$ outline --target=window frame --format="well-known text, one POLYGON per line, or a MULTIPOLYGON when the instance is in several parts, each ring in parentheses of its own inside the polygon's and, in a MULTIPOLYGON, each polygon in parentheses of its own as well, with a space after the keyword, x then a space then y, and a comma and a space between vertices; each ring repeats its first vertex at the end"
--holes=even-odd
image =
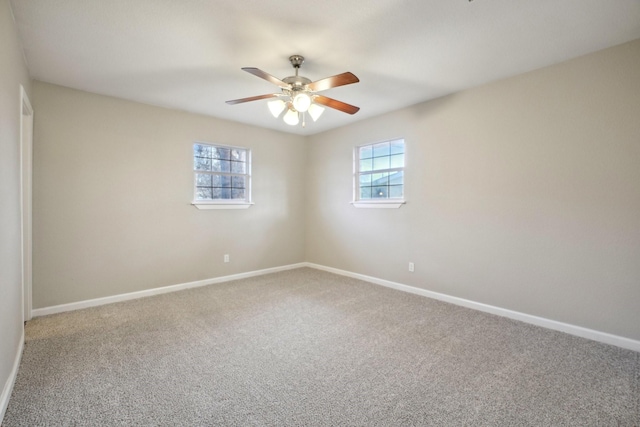
POLYGON ((398 208, 406 203, 405 196, 406 183, 404 181, 406 177, 404 173, 406 170, 407 157, 406 142, 405 138, 399 137, 385 140, 360 144, 354 147, 353 152, 353 199, 351 203, 355 208, 398 208), (368 146, 373 146, 377 144, 394 142, 395 141, 402 141, 403 145, 404 162, 404 166, 400 168, 389 168, 379 171, 383 172, 398 171, 403 171, 403 192, 402 197, 380 199, 360 199, 360 176, 362 172, 360 170, 360 148, 368 146))
POLYGON ((216 209, 246 209, 253 205, 252 198, 252 172, 251 168, 252 162, 251 149, 247 147, 243 147, 202 141, 194 141, 191 145, 191 166, 193 175, 192 200, 192 205, 199 209, 207 210, 216 209), (244 174, 206 171, 198 170, 195 169, 195 158, 194 151, 195 145, 202 145, 233 150, 244 150, 246 158, 244 174), (245 177, 245 199, 209 199, 203 200, 197 199, 197 175, 202 172, 216 174, 234 176, 240 175, 245 177))

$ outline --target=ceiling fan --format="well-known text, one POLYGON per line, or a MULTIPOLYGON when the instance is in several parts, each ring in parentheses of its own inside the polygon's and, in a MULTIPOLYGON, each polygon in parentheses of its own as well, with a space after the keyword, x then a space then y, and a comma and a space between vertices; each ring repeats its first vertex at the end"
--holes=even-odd
POLYGON ((233 105, 246 102, 272 98, 279 98, 268 103, 271 113, 277 118, 286 109, 283 119, 285 123, 294 126, 298 124, 302 117, 302 126, 305 127, 305 116, 307 111, 314 121, 318 119, 324 110, 323 105, 349 114, 354 114, 359 111, 358 107, 321 95, 316 93, 332 88, 360 82, 358 78, 351 72, 347 72, 315 81, 309 79, 298 74, 299 69, 304 61, 304 57, 300 55, 292 55, 289 59, 295 70, 295 75, 287 77, 281 80, 257 68, 245 66, 242 70, 268 81, 280 87, 281 92, 262 95, 226 101, 227 104, 233 105))

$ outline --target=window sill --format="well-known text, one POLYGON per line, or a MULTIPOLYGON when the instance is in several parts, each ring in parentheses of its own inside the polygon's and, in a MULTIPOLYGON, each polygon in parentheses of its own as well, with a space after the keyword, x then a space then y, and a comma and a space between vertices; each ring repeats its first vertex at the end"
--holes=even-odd
POLYGON ((214 202, 210 203, 200 201, 190 203, 197 208, 201 210, 228 209, 246 209, 253 205, 253 203, 244 202, 226 203, 214 202))
POLYGON ((355 201, 350 203, 356 208, 364 208, 385 209, 390 209, 399 208, 406 203, 404 200, 396 200, 392 201, 355 201))

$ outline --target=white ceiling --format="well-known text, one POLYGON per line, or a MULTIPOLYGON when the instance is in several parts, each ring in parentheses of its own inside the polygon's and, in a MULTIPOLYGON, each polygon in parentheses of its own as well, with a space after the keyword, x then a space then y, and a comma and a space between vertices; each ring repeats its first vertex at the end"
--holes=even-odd
POLYGON ((640 38, 640 0, 430 0, 269 0, 10 0, 31 75, 34 79, 92 92, 300 134, 316 133, 502 78, 526 72, 621 43, 640 38), (231 106, 224 101, 279 91, 276 86, 240 70, 241 67, 257 67, 281 79, 294 73, 287 57, 299 53, 307 58, 299 73, 313 80, 349 71, 361 78, 359 83, 322 92, 327 96, 362 107, 354 116, 328 109, 318 122, 307 123, 307 128, 291 127, 269 115, 265 100, 231 106))

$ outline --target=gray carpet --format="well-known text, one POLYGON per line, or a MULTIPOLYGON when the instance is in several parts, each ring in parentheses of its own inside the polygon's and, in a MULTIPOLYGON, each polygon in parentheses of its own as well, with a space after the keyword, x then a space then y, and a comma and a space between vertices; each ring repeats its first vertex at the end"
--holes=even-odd
POLYGON ((640 426, 640 353, 614 347, 316 270, 306 268, 40 318, 28 322, 23 358, 3 426, 84 426, 103 425, 204 426, 402 426, 423 425, 452 426, 640 426))

